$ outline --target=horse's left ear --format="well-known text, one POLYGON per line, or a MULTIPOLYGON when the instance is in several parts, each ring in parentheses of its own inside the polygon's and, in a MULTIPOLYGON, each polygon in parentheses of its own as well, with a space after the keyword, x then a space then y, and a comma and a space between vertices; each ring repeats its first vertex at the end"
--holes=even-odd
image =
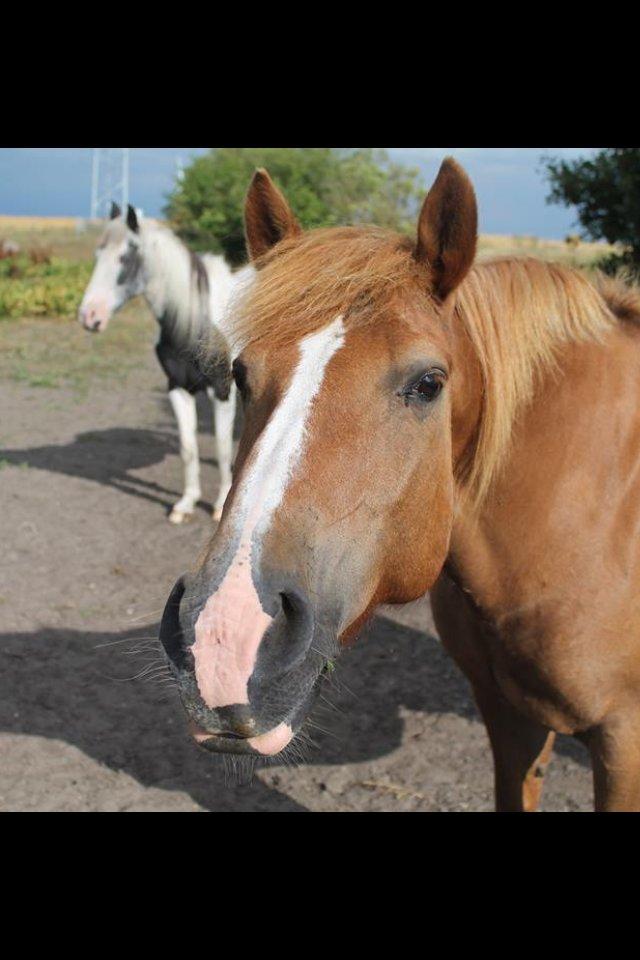
POLYGON ((245 201, 245 229, 247 246, 251 259, 255 259, 265 253, 281 240, 288 236, 299 234, 301 229, 286 199, 273 182, 265 169, 257 169, 252 178, 245 201))
POLYGON ((127 211, 127 217, 126 222, 129 229, 136 233, 140 232, 139 231, 139 223, 136 211, 131 204, 128 204, 127 211))
POLYGON ((119 206, 116 202, 112 201, 111 200, 110 217, 111 220, 118 218, 121 214, 121 210, 119 206))
POLYGON ((456 288, 464 278, 471 266, 475 256, 477 236, 477 205, 473 187, 466 171, 451 157, 444 159, 436 178, 423 204, 418 223, 418 233, 415 258, 429 268, 434 292, 441 300, 456 288))

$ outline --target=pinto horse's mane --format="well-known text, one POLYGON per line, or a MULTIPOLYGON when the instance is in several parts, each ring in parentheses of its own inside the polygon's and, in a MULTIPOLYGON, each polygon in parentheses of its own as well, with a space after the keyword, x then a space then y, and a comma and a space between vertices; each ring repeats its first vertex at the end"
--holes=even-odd
MULTIPOLYGON (((479 362, 483 384, 483 405, 474 457, 461 478, 472 502, 480 504, 503 460, 519 412, 532 397, 539 376, 558 368, 558 354, 564 344, 583 341, 600 341, 619 320, 640 320, 640 291, 624 280, 595 275, 592 279, 575 269, 531 258, 504 257, 476 263, 456 292, 455 314, 470 339, 479 362)), ((257 277, 234 304, 228 335, 235 343, 235 352, 250 343, 262 342, 277 346, 296 342, 342 315, 346 329, 383 320, 387 308, 410 290, 437 312, 439 307, 426 288, 424 268, 412 257, 413 245, 411 239, 373 226, 318 229, 285 240, 256 262, 257 277)))

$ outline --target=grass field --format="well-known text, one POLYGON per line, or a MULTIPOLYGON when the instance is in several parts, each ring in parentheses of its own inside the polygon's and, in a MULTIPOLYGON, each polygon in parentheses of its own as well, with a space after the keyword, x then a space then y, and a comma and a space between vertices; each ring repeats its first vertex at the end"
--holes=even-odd
POLYGON ((26 318, 20 321, 0 323, 0 378, 20 382, 32 387, 71 387, 78 400, 83 400, 94 380, 123 382, 136 370, 142 350, 151 353, 157 334, 155 321, 143 301, 136 300, 125 306, 112 323, 106 334, 97 335, 86 332, 74 319, 26 318))
MULTIPOLYGON (((33 245, 47 245, 54 256, 91 260, 102 225, 80 220, 76 218, 54 217, 20 217, 0 215, 0 239, 13 239, 25 247, 33 245)), ((548 260, 556 260, 587 267, 615 250, 615 246, 581 241, 575 248, 562 240, 546 240, 531 236, 520 236, 483 234, 479 236, 478 255, 482 258, 507 255, 535 256, 548 260)))
POLYGON ((74 218, 52 217, 17 217, 0 215, 0 240, 15 240, 24 250, 33 247, 48 249, 53 256, 73 260, 88 261, 92 259, 97 240, 102 230, 102 224, 93 224, 74 218))

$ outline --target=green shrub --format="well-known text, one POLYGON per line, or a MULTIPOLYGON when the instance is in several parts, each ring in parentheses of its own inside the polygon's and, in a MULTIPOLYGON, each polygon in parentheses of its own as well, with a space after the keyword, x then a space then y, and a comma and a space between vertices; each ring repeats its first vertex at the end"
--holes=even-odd
POLYGON ((46 316, 63 319, 75 316, 93 267, 91 262, 71 261, 53 257, 49 263, 33 263, 28 256, 0 260, 0 319, 46 316))
POLYGON ((170 195, 165 210, 171 225, 192 249, 224 253, 231 263, 239 264, 245 260, 243 213, 245 195, 255 168, 264 166, 284 193, 303 228, 372 222, 380 226, 413 233, 418 206, 424 195, 418 170, 391 161, 383 149, 371 149, 270 147, 266 148, 216 148, 192 161, 170 195))
POLYGON ((588 159, 566 160, 546 158, 544 162, 550 186, 547 202, 576 208, 579 222, 585 235, 593 240, 604 240, 611 244, 619 244, 622 249, 603 260, 600 266, 611 273, 623 266, 640 275, 640 148, 605 148, 588 159))

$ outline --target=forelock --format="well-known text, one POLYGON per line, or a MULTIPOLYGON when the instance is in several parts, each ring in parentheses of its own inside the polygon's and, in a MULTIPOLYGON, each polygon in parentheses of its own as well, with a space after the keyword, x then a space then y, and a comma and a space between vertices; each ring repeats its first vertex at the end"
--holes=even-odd
POLYGON ((128 231, 120 216, 119 218, 109 221, 105 227, 99 242, 99 247, 114 247, 120 245, 128 239, 128 231))
POLYGON ((241 348, 263 340, 271 345, 284 345, 296 342, 328 325, 338 316, 344 316, 345 328, 353 328, 380 319, 398 293, 412 289, 419 291, 425 287, 424 271, 412 256, 413 245, 410 238, 374 227, 347 227, 315 230, 281 242, 269 253, 255 262, 256 278, 242 291, 230 312, 230 338, 241 348))

